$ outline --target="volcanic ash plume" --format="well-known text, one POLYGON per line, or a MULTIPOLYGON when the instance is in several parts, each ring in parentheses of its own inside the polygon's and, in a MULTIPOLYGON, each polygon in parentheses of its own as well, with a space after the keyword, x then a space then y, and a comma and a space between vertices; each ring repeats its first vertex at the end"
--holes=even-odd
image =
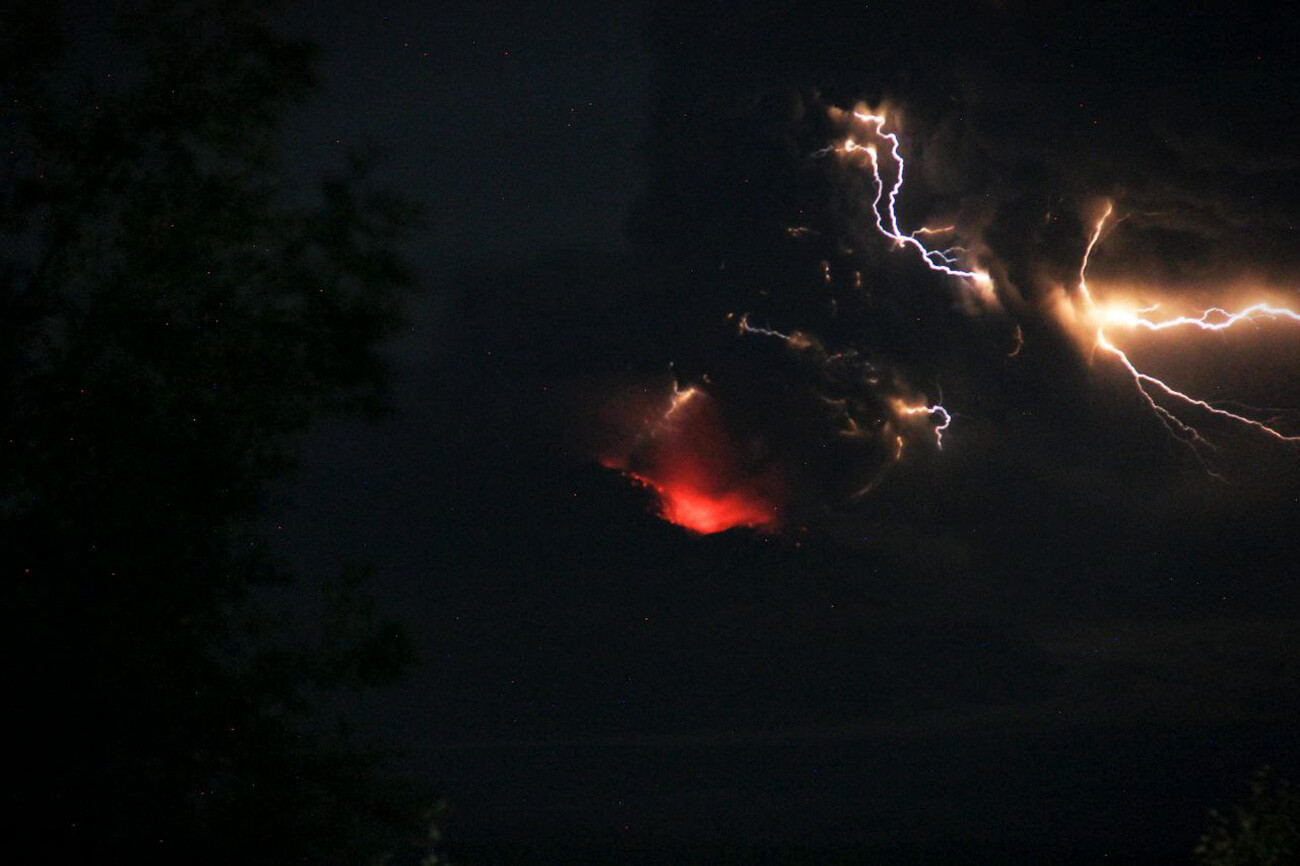
MULTIPOLYGON (((769 530, 809 520, 818 510, 860 503, 918 448, 939 456, 951 424, 986 391, 1048 396, 1062 404, 1090 402, 1089 391, 1126 391, 1128 416, 1097 416, 1091 424, 1155 429, 1187 460, 1218 479, 1222 446, 1242 438, 1292 450, 1300 438, 1276 413, 1203 399, 1140 367, 1119 343, 1142 335, 1179 331, 1184 343, 1232 329, 1300 324, 1300 312, 1255 296, 1239 306, 1174 311, 1087 283, 1090 259, 1125 219, 1122 203, 1104 200, 1100 211, 1084 218, 1102 197, 1080 202, 1072 219, 1042 215, 1065 239, 1043 247, 1022 243, 1023 262, 1012 264, 969 223, 909 224, 904 215, 907 143, 895 113, 860 105, 851 111, 827 110, 836 139, 806 156, 851 189, 861 191, 856 223, 829 209, 822 223, 789 228, 790 260, 808 259, 808 244, 824 244, 807 280, 823 284, 820 297, 806 285, 789 287, 789 296, 813 299, 817 306, 808 311, 777 297, 782 287, 762 288, 749 298, 756 307, 726 312, 729 332, 714 332, 729 348, 712 354, 717 364, 684 387, 676 385, 635 424, 605 463, 655 491, 663 518, 701 534, 741 527, 769 530), (940 378, 963 383, 943 404, 940 378), (1066 268, 1057 259, 1072 248, 1077 258, 1066 268)), ((1020 224, 1018 211, 991 215, 992 223, 1020 224)))
POLYGON ((737 527, 772 529, 780 524, 787 493, 778 467, 745 454, 745 448, 726 424, 715 400, 700 387, 674 388, 667 399, 650 410, 645 426, 627 441, 617 444, 615 453, 602 457, 602 464, 619 471, 655 492, 659 500, 660 514, 665 520, 697 533, 710 534, 737 527))

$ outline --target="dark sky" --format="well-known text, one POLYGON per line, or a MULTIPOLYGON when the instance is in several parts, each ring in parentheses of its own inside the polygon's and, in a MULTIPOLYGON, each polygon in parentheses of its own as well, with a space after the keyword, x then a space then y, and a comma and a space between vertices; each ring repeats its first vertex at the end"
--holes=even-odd
POLYGON ((325 15, 314 3, 289 9, 290 27, 321 45, 323 96, 293 125, 293 146, 309 153, 342 146, 377 146, 388 158, 393 182, 430 204, 434 217, 419 254, 431 257, 525 257, 559 245, 608 246, 622 244, 621 218, 641 185, 639 153, 648 101, 647 61, 640 37, 640 12, 634 7, 569 4, 554 10, 532 10, 505 3, 413 3, 339 4, 325 15))
MULTIPOLYGON (((1116 362, 1081 350, 1053 311, 1072 285, 1101 201, 1123 216, 1097 246, 1089 282, 1202 306, 1300 298, 1300 179, 1296 24, 1172 5, 932 4, 566 4, 564 8, 381 2, 302 7, 289 22, 323 46, 323 91, 286 135, 306 171, 346 143, 382 147, 382 176, 427 204, 431 226, 410 252, 425 282, 407 334, 393 346, 395 414, 377 425, 324 424, 304 444, 305 469, 279 519, 284 551, 310 577, 352 560, 374 564, 380 601, 409 622, 424 663, 408 682, 358 708, 408 751, 410 768, 454 803, 453 839, 589 841, 611 862, 687 844, 865 846, 887 861, 927 856, 1084 862, 1184 860, 1211 806, 1235 799, 1255 766, 1269 762, 1296 778, 1299 649, 1293 539, 1300 511, 1300 451, 1193 413, 1214 446, 1194 449, 1169 436, 1116 362), (653 497, 595 462, 618 394, 663 400, 673 380, 706 390, 743 459, 786 478, 782 530, 693 535, 656 518, 653 497), (994 279, 998 309, 974 315, 954 284, 894 250, 864 222, 862 176, 812 153, 842 136, 827 111, 860 101, 899 109, 911 177, 901 215, 912 224, 954 216, 994 279), (881 468, 876 450, 838 446, 826 397, 878 419, 888 397, 864 370, 953 410, 942 451, 914 446, 868 498, 843 495, 881 468), (726 313, 746 313, 761 327, 815 336, 821 354, 736 332, 726 313), (872 300, 848 284, 860 270, 872 300), (1006 358, 1016 327, 1025 351, 1006 358)), ((1247 332, 1125 344, 1138 364, 1206 398, 1278 407, 1278 429, 1300 432, 1300 329, 1261 323, 1247 332)))

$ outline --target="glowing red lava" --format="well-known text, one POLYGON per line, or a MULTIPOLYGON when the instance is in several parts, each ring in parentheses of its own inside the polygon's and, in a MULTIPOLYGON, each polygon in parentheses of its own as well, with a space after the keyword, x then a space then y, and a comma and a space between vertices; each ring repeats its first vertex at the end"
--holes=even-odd
POLYGON ((691 389, 675 393, 668 409, 639 440, 624 459, 604 462, 657 493, 661 518, 698 534, 711 534, 737 527, 773 529, 779 525, 780 504, 784 499, 778 473, 772 468, 755 469, 744 464, 735 440, 723 422, 716 402, 701 390, 691 389))
POLYGON ((777 523, 776 508, 762 499, 760 492, 749 490, 716 490, 699 483, 692 479, 675 475, 671 480, 659 483, 638 473, 626 473, 632 478, 655 491, 660 499, 660 515, 667 521, 700 534, 712 534, 736 527, 775 528, 777 523))

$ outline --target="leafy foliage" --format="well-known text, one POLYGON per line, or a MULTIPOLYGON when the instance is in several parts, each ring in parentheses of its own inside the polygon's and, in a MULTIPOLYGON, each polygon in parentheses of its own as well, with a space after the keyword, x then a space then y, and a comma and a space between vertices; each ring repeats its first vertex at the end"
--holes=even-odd
POLYGON ((401 632, 359 605, 360 575, 346 575, 331 599, 315 646, 293 641, 255 616, 249 593, 259 584, 286 579, 264 552, 256 527, 268 485, 292 466, 290 439, 322 412, 379 411, 385 370, 378 344, 399 322, 401 298, 414 279, 397 248, 419 217, 412 203, 370 187, 360 159, 310 192, 293 188, 278 154, 284 111, 311 92, 313 49, 276 33, 262 4, 245 0, 134 3, 118 15, 116 75, 77 78, 74 59, 56 49, 66 28, 51 3, 22 3, 0 17, 1 158, 0 217, 0 561, 11 586, 9 632, 24 661, 18 680, 20 747, 42 757, 38 770, 11 789, 14 809, 48 852, 128 853, 189 862, 270 862, 343 860, 361 822, 402 811, 402 799, 370 776, 374 761, 357 749, 325 749, 294 722, 313 691, 372 685, 399 674, 411 657, 401 632))
POLYGON ((1235 808, 1230 816, 1215 810, 1210 813, 1209 827, 1194 850, 1196 862, 1208 866, 1282 866, 1300 861, 1300 799, 1287 781, 1276 778, 1268 766, 1258 770, 1252 780, 1248 799, 1235 808))

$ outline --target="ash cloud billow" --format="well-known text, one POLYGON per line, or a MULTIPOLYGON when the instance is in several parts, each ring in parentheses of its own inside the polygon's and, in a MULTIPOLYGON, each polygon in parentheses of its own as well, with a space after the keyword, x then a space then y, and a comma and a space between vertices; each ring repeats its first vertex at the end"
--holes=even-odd
POLYGON ((601 461, 610 468, 617 469, 651 489, 659 497, 661 517, 691 531, 708 534, 738 527, 765 529, 779 526, 785 509, 786 491, 779 466, 756 449, 746 449, 735 432, 729 430, 720 414, 717 401, 698 386, 673 390, 668 400, 627 440, 601 461))
POLYGON ((978 489, 1010 496, 1081 471, 1156 491, 1236 482, 1232 496, 1292 475, 1300 450, 1296 364, 1300 357, 1296 192, 1300 167, 1279 136, 1300 104, 1300 85, 1284 65, 1285 28, 1262 34, 1220 19, 1148 11, 1137 17, 1108 3, 1084 9, 978 3, 920 10, 772 4, 728 12, 667 3, 652 18, 660 96, 647 147, 652 177, 631 225, 646 264, 658 358, 639 358, 640 368, 674 369, 676 397, 697 394, 712 433, 683 433, 666 408, 626 436, 614 465, 660 492, 664 517, 677 509, 664 479, 689 478, 693 487, 744 493, 769 519, 749 514, 716 526, 810 525, 828 514, 886 509, 886 487, 978 489), (1143 49, 1149 40, 1182 39, 1188 49, 1177 64, 1143 49), (1274 93, 1277 111, 1259 111, 1241 93, 1274 93), (1254 367, 1270 387, 1242 387, 1242 370, 1254 367))

